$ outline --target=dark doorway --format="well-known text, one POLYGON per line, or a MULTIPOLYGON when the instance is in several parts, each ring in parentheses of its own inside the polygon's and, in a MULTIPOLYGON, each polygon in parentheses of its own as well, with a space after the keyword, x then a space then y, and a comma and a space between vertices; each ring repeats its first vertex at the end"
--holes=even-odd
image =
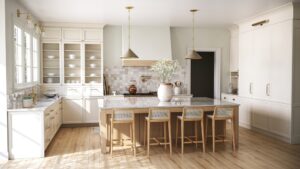
POLYGON ((200 60, 191 60, 191 95, 192 93, 194 97, 205 97, 214 98, 214 52, 198 52, 203 58, 200 60))

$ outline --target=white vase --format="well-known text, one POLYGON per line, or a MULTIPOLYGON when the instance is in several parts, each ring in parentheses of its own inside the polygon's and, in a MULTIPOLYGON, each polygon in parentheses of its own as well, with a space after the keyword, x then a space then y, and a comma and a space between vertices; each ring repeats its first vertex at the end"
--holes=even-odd
POLYGON ((159 100, 162 102, 167 102, 171 101, 171 100, 173 96, 173 85, 170 83, 161 83, 158 89, 157 95, 159 100))

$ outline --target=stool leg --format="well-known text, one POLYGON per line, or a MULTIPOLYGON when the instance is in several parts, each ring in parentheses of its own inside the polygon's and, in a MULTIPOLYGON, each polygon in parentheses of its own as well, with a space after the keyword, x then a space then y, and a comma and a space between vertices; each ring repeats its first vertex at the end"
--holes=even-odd
POLYGON ((150 141, 150 120, 148 120, 147 125, 147 155, 149 158, 150 141))
POLYGON ((111 126, 110 130, 111 128, 110 135, 110 142, 111 140, 110 144, 110 148, 111 152, 110 153, 112 157, 113 153, 112 155, 113 151, 113 122, 111 122, 111 126))
POLYGON ((223 133, 224 131, 223 136, 224 134, 223 139, 223 144, 225 142, 226 136, 226 126, 227 120, 225 120, 224 123, 224 129, 223 133))
POLYGON ((232 140, 233 138, 232 144, 233 142, 233 151, 235 152, 236 151, 236 147, 235 140, 236 139, 235 134, 235 125, 233 119, 231 119, 232 127, 232 131, 233 135, 232 133, 233 137, 232 140))
POLYGON ((132 124, 133 138, 133 146, 134 156, 136 156, 136 140, 135 127, 135 121, 134 119, 132 124))
POLYGON ((184 149, 184 121, 182 118, 181 123, 181 152, 183 155, 184 149))
MULTIPOLYGON (((132 129, 133 131, 132 124, 132 123, 129 124, 130 128, 130 132, 131 146, 131 151, 133 151, 133 133, 132 129)), ((124 146, 124 145, 123 144, 123 146, 124 146)))
POLYGON ((205 141, 209 140, 207 139, 208 137, 208 133, 207 135, 208 131, 208 118, 206 118, 206 122, 205 133, 205 137, 206 137, 205 141))
POLYGON ((147 137, 146 138, 147 130, 147 123, 145 119, 144 124, 144 146, 146 146, 146 145, 147 139, 146 141, 147 137))
POLYGON ((175 141, 176 147, 177 149, 178 141, 178 126, 179 124, 178 123, 179 121, 177 117, 176 122, 176 134, 175 138, 176 140, 175 141))
POLYGON ((167 146, 167 144, 166 146, 167 140, 167 123, 165 122, 163 122, 164 128, 164 141, 165 145, 164 146, 166 150, 167 146))
POLYGON ((171 129, 171 122, 169 119, 168 123, 169 135, 169 139, 170 153, 170 157, 172 154, 172 142, 171 129))
POLYGON ((213 152, 215 152, 215 121, 216 120, 212 119, 212 138, 213 148, 213 152))
POLYGON ((197 121, 195 121, 195 138, 196 146, 196 150, 198 147, 198 132, 197 125, 197 121))
POLYGON ((205 152, 205 147, 206 143, 205 139, 206 141, 204 133, 204 122, 203 118, 200 122, 201 124, 201 128, 202 140, 203 152, 205 152))

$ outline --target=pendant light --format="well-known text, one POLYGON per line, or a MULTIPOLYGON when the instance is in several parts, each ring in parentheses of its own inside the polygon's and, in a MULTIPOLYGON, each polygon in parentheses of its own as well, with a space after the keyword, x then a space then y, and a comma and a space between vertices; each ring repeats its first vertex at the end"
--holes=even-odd
POLYGON ((126 53, 122 56, 120 57, 123 59, 138 59, 138 57, 130 48, 130 32, 131 34, 130 27, 131 27, 130 22, 130 10, 133 9, 133 6, 127 6, 126 8, 128 11, 128 49, 126 53))
POLYGON ((191 12, 193 16, 193 21, 192 19, 193 23, 193 29, 192 27, 193 32, 191 33, 193 33, 192 40, 193 46, 193 50, 186 55, 185 59, 189 59, 198 60, 203 58, 195 51, 195 27, 194 29, 195 25, 195 20, 194 22, 195 15, 194 17, 195 13, 199 10, 195 9, 193 9, 189 11, 191 12))

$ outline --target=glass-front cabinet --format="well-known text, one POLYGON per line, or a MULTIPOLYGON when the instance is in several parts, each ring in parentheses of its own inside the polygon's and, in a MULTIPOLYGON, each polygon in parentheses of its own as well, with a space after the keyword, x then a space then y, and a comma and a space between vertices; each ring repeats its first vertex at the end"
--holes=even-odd
POLYGON ((102 44, 98 43, 85 43, 81 42, 75 43, 62 43, 62 45, 59 43, 54 43, 42 43, 43 51, 42 49, 43 59, 42 79, 44 84, 55 84, 78 85, 98 85, 102 83, 103 71, 102 48, 102 44))
POLYGON ((44 84, 59 84, 60 82, 60 43, 43 43, 42 46, 42 57, 43 64, 42 62, 43 67, 42 71, 42 80, 44 84))
POLYGON ((81 64, 82 52, 82 48, 80 43, 74 44, 69 43, 65 43, 64 46, 64 83, 67 84, 80 84, 82 83, 81 78, 82 73, 81 64))
POLYGON ((97 84, 101 83, 102 75, 102 66, 101 49, 101 45, 99 44, 85 44, 85 77, 84 82, 87 84, 97 84))

